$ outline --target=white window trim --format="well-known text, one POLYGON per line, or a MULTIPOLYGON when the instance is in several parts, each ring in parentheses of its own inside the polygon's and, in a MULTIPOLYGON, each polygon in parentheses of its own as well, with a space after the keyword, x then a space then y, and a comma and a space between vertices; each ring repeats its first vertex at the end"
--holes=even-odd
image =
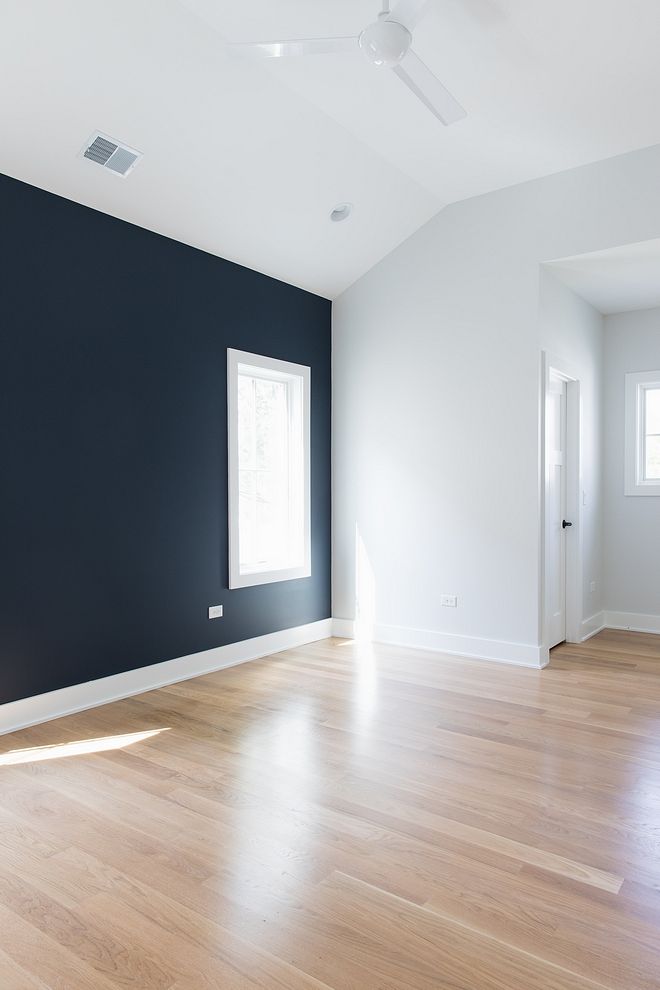
POLYGON ((229 552, 229 588, 234 589, 302 578, 311 576, 311 472, 310 421, 311 371, 309 367, 260 355, 228 348, 227 355, 228 458, 229 552), (304 488, 304 562, 300 567, 258 571, 244 574, 240 573, 239 533, 238 414, 238 365, 245 365, 262 370, 272 379, 288 380, 293 377, 302 378, 303 418, 304 488))
POLYGON ((625 374, 625 496, 651 496, 660 497, 660 482, 655 480, 648 481, 644 480, 644 398, 645 390, 650 386, 660 387, 660 370, 655 371, 625 374))

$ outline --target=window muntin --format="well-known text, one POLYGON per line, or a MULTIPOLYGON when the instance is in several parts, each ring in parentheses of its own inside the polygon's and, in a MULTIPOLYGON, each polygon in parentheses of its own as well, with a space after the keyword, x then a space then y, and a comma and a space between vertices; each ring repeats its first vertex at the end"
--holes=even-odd
POLYGON ((230 539, 230 587, 241 587, 307 576, 311 573, 310 558, 310 521, 309 438, 310 368, 230 349, 228 353, 228 388, 230 539))

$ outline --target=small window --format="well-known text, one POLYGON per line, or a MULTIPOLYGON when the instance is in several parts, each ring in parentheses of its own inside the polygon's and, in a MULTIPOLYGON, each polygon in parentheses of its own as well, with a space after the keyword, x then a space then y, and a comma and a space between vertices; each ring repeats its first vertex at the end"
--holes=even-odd
POLYGON ((625 495, 660 496, 660 371, 630 374, 626 375, 626 444, 625 495))
POLYGON ((645 408, 644 413, 644 481, 649 482, 655 482, 660 484, 660 384, 644 387, 645 408))
POLYGON ((310 525, 310 368, 229 348, 228 356, 229 546, 229 586, 235 588, 305 577, 311 575, 310 525))

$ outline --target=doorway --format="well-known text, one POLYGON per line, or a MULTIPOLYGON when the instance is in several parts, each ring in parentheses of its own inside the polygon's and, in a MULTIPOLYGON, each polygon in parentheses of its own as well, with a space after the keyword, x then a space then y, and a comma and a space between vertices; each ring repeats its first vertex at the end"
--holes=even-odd
POLYGON ((580 383, 561 362, 545 354, 544 359, 544 567, 544 633, 543 640, 549 649, 564 641, 579 642, 582 604, 580 497, 580 383))

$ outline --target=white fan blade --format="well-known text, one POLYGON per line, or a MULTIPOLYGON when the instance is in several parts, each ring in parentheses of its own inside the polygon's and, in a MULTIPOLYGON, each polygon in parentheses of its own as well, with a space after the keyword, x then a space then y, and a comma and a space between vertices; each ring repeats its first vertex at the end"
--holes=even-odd
POLYGON ((429 4, 431 0, 400 0, 395 5, 388 15, 387 19, 401 24, 407 28, 411 33, 423 14, 426 8, 429 4))
POLYGON ((260 58, 275 58, 327 54, 358 53, 359 49, 357 37, 306 39, 244 44, 233 44, 228 46, 229 50, 237 55, 260 58))
POLYGON ((467 113, 464 109, 439 80, 433 74, 411 49, 401 63, 393 67, 393 71, 405 84, 443 124, 448 125, 466 117, 467 113))

